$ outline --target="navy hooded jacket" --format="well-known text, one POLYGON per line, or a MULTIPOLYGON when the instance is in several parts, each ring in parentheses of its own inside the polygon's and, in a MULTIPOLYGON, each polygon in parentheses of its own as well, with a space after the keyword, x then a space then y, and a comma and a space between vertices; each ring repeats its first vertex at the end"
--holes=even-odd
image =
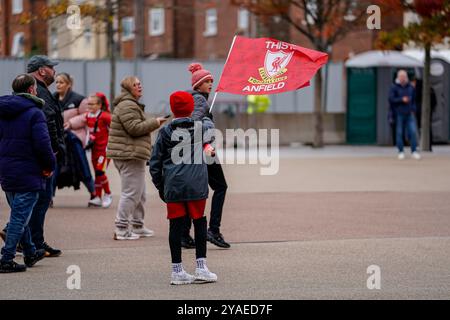
POLYGON ((45 115, 41 109, 42 105, 43 101, 29 95, 21 95, 0 96, 0 183, 3 190, 9 192, 28 192, 45 190, 45 178, 43 175, 43 170, 54 171, 56 162, 52 149, 45 115))
POLYGON ((398 83, 394 83, 391 87, 389 94, 389 102, 391 107, 395 112, 399 112, 405 114, 411 113, 416 111, 415 90, 413 86, 409 82, 405 87, 398 83), (410 99, 408 103, 403 103, 403 97, 406 96, 410 99))

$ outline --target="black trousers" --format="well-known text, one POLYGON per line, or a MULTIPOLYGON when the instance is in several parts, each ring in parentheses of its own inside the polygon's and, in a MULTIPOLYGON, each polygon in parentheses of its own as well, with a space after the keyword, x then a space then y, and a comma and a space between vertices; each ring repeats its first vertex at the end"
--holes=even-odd
MULTIPOLYGON (((219 233, 220 231, 221 221, 222 217, 223 207, 225 200, 226 192, 228 187, 225 178, 222 168, 221 164, 215 162, 208 165, 208 181, 209 185, 214 192, 212 199, 210 217, 209 226, 209 230, 213 233, 219 233)), ((188 237, 190 232, 191 226, 191 220, 189 216, 185 216, 184 219, 185 220, 183 233, 183 237, 188 237)))
MULTIPOLYGON (((185 221, 186 216, 174 219, 170 219, 169 243, 171 254, 172 263, 182 263, 182 256, 181 239, 185 221)), ((206 216, 201 218, 193 220, 194 226, 195 239, 196 247, 196 258, 206 258, 207 246, 206 242, 207 240, 206 236, 207 232, 207 225, 206 216)))

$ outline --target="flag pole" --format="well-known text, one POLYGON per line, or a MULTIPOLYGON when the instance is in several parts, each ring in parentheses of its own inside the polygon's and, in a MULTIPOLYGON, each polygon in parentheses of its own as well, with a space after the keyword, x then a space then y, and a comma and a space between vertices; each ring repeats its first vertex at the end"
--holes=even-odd
MULTIPOLYGON (((228 61, 230 55, 236 39, 237 37, 237 35, 235 35, 232 42, 231 46, 229 50, 225 64, 226 65, 228 61)), ((214 96, 213 99, 211 106, 209 110, 209 113, 211 113, 216 99, 218 94, 218 92, 216 91, 214 96)), ((220 84, 220 79, 219 82, 220 84)))

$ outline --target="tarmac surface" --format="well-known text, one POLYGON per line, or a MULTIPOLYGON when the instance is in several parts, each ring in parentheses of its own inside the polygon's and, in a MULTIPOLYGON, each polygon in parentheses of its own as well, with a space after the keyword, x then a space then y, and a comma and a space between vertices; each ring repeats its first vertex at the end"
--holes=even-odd
MULTIPOLYGON (((420 162, 409 158, 399 162, 394 148, 331 146, 318 150, 299 146, 280 150, 279 172, 272 176, 260 175, 261 165, 225 164, 224 169, 229 186, 222 222, 222 234, 233 246, 227 251, 208 243, 208 266, 219 278, 216 284, 170 286, 170 254, 168 244, 168 224, 164 207, 148 177, 147 181, 146 225, 156 232, 154 237, 132 241, 113 241, 114 219, 120 192, 120 180, 113 164, 108 168, 114 199, 113 205, 108 209, 87 208, 88 194, 83 186, 77 191, 70 189, 57 190, 54 207, 49 210, 46 221, 46 239, 49 244, 64 251, 61 257, 44 259, 22 274, 0 274, 0 299, 223 299, 263 300, 280 299, 450 299, 450 146, 436 146, 433 153, 424 153, 420 162), (66 270, 75 264, 81 272, 81 289, 70 290, 66 285, 71 276, 66 270), (379 266, 380 288, 369 289, 372 277, 370 266, 379 266)), ((183 250, 184 267, 190 272, 195 271, 195 250, 183 250)), ((9 210, 3 194, 0 198, 0 226, 8 220, 9 210)), ((237 150, 238 159, 245 156, 245 150, 237 150)), ((225 159, 230 160, 227 149, 225 159)))

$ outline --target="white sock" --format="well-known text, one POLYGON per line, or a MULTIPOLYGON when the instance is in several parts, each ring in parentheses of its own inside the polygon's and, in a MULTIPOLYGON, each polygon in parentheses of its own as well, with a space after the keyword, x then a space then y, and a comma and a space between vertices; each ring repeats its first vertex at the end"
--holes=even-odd
POLYGON ((184 270, 183 269, 182 263, 172 263, 172 271, 175 273, 180 273, 184 270))
POLYGON ((200 258, 196 260, 196 264, 197 268, 202 269, 207 269, 206 262, 206 258, 200 258))

